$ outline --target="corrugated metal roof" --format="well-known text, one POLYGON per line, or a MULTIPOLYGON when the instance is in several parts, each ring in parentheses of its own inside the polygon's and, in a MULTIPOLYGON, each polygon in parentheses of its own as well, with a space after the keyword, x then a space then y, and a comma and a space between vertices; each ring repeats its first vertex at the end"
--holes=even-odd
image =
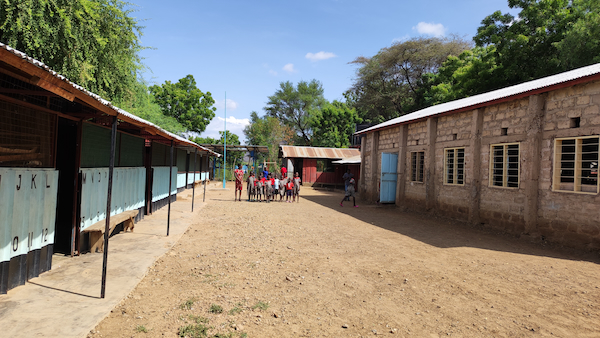
POLYGON ((357 155, 349 158, 344 158, 340 160, 334 161, 332 161, 332 163, 337 164, 360 164, 361 162, 361 155, 357 155))
POLYGON ((0 42, 0 48, 1 48, 45 71, 57 79, 67 84, 76 90, 94 99, 103 105, 113 110, 123 120, 148 127, 161 134, 168 139, 172 139, 181 144, 194 147, 212 154, 217 157, 221 155, 175 134, 169 132, 154 124, 111 104, 112 103, 74 83, 69 80, 64 76, 56 72, 42 62, 31 57, 22 52, 15 49, 5 44, 0 42))
POLYGON ((318 147, 296 146, 280 145, 281 153, 281 158, 313 158, 336 159, 341 159, 355 156, 360 155, 360 150, 355 148, 332 148, 318 147))
POLYGON ((552 90, 554 86, 600 74, 600 63, 551 76, 500 89, 493 91, 437 105, 430 107, 405 115, 390 120, 360 131, 354 134, 361 134, 376 130, 382 129, 396 125, 422 119, 436 115, 463 111, 493 104, 499 100, 506 99, 525 94, 533 95, 534 93, 552 90))

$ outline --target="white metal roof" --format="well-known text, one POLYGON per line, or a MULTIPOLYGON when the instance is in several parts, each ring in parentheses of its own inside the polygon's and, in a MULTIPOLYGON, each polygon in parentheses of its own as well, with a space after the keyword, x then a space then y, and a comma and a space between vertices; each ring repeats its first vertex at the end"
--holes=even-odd
POLYGON ((355 133, 356 135, 366 133, 395 125, 425 118, 440 114, 461 110, 466 108, 484 105, 502 99, 511 97, 546 88, 550 91, 552 86, 594 75, 600 74, 600 63, 566 72, 508 87, 485 93, 429 107, 412 113, 395 118, 368 128, 355 133))
POLYGON ((344 158, 340 160, 332 161, 332 163, 337 164, 361 164, 361 155, 357 155, 357 156, 350 157, 348 158, 344 158))
POLYGON ((0 42, 0 47, 44 70, 60 80, 65 82, 72 86, 75 89, 93 98, 102 104, 112 109, 120 115, 125 116, 130 119, 159 131, 180 142, 200 149, 208 152, 218 157, 221 155, 207 148, 201 146, 193 142, 175 134, 171 133, 152 123, 143 119, 120 108, 115 106, 110 102, 104 99, 98 95, 87 90, 75 83, 69 80, 64 76, 56 72, 42 62, 31 57, 26 54, 0 42))

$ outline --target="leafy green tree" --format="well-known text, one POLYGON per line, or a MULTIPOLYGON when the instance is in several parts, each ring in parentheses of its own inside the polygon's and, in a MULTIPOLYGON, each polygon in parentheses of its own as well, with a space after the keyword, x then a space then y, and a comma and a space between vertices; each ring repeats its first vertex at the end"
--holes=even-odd
POLYGON ((43 62, 54 70, 87 89, 110 100, 121 100, 135 90, 136 76, 141 67, 139 52, 144 48, 140 45, 141 27, 136 18, 131 16, 131 11, 128 4, 119 0, 2 0, 0 7, 0 41, 29 55, 43 62))
POLYGON ((150 87, 150 91, 155 97, 156 103, 161 107, 163 114, 174 118, 188 130, 200 133, 204 131, 214 116, 215 107, 213 107, 215 102, 210 92, 203 93, 196 85, 196 81, 192 75, 188 75, 175 83, 167 81, 160 86, 154 85, 150 87))
POLYGON ((571 21, 568 25, 568 29, 565 33, 563 39, 555 44, 560 54, 560 58, 561 64, 565 70, 572 69, 600 62, 600 1, 573 0, 573 15, 576 19, 571 21))
MULTIPOLYGON (((234 134, 227 130, 226 134, 222 131, 219 131, 220 137, 219 139, 215 139, 210 137, 198 137, 190 138, 190 140, 198 144, 207 144, 222 145, 225 143, 224 134, 227 135, 227 144, 228 146, 241 144, 238 135, 234 134)), ((227 162, 228 166, 240 164, 245 152, 243 151, 231 151, 227 150, 227 162)), ((222 164, 222 159, 220 159, 220 160, 222 164)))
POLYGON ((302 81, 298 82, 296 87, 289 81, 280 83, 280 88, 276 91, 274 95, 268 97, 267 105, 264 109, 268 116, 275 117, 284 124, 292 128, 297 135, 295 144, 304 145, 311 145, 312 133, 310 122, 310 117, 311 113, 318 110, 327 102, 323 95, 322 83, 314 79, 310 82, 302 81))
POLYGON ((339 148, 347 148, 351 144, 350 140, 355 129, 355 125, 362 122, 355 109, 349 107, 344 103, 335 100, 330 104, 325 105, 320 111, 316 111, 311 117, 311 125, 314 133, 312 146, 317 146, 339 148))
POLYGON ((462 52, 458 57, 450 55, 435 74, 428 74, 424 77, 429 84, 426 88, 425 99, 428 105, 433 105, 450 101, 470 96, 500 88, 503 84, 500 76, 502 68, 497 66, 496 59, 495 47, 492 45, 485 47, 478 47, 462 52))
POLYGON ((389 47, 381 49, 374 57, 358 57, 352 63, 360 66, 357 71, 356 78, 352 86, 345 94, 348 104, 357 109, 361 118, 372 123, 379 123, 405 114, 425 106, 424 92, 425 88, 423 79, 425 74, 434 73, 450 55, 458 55, 465 50, 470 48, 470 43, 457 37, 446 38, 418 37, 407 41, 394 43, 389 47))
POLYGON ((294 132, 292 128, 284 124, 274 117, 268 116, 259 117, 255 111, 251 112, 250 124, 244 128, 244 133, 249 144, 256 145, 268 146, 269 152, 264 158, 262 154, 257 156, 257 160, 260 161, 265 160, 271 162, 277 162, 279 149, 279 145, 284 144, 292 144, 294 137, 294 132))
POLYGON ((156 103, 145 82, 141 81, 135 83, 127 99, 116 103, 117 106, 137 116, 153 123, 170 132, 180 135, 182 135, 187 129, 174 118, 163 114, 160 107, 156 103))
POLYGON ((508 0, 509 8, 521 8, 517 18, 510 14, 503 14, 498 10, 484 19, 474 39, 478 46, 494 45, 496 49, 496 58, 498 63, 503 68, 501 74, 505 86, 527 81, 554 74, 599 61, 600 43, 598 36, 600 31, 598 13, 600 6, 597 0, 508 0))

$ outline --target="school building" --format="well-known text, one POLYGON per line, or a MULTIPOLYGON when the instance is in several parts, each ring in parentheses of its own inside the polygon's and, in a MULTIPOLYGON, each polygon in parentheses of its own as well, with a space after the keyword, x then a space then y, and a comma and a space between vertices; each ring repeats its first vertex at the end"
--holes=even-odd
POLYGON ((459 100, 434 106, 387 121, 358 132, 362 137, 362 163, 360 184, 363 198, 368 202, 394 203, 407 209, 425 211, 498 229, 510 233, 549 241, 583 249, 600 249, 600 200, 598 178, 600 123, 600 63, 571 71, 459 100))
POLYGON ((342 178, 348 168, 353 174, 357 181, 360 174, 360 150, 355 148, 334 148, 318 147, 298 146, 280 145, 279 157, 288 171, 288 176, 292 177, 297 171, 301 179, 302 183, 311 186, 317 186, 344 187, 344 181, 342 178), (340 163, 339 160, 345 160, 340 163))
POLYGON ((138 220, 176 199, 177 192, 190 187, 207 176, 209 157, 218 154, 113 106, 109 102, 71 82, 42 63, 0 42, 0 294, 5 294, 9 290, 51 268, 53 253, 75 255, 93 248, 102 248, 102 237, 110 197, 110 230, 119 229, 118 223, 138 220), (109 165, 112 158, 114 165, 112 180, 112 194, 108 195, 109 177, 109 165))

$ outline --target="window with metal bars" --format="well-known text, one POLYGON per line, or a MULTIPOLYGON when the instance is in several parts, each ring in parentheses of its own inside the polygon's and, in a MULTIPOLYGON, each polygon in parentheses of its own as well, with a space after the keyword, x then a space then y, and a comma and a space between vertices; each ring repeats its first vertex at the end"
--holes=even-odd
POLYGON ((588 193, 596 194, 599 192, 598 177, 599 141, 599 136, 590 136, 588 137, 564 138, 555 140, 555 148, 553 184, 553 190, 558 191, 588 193))
POLYGON ((490 152, 491 156, 490 163, 489 185, 494 187, 519 188, 520 168, 520 158, 519 143, 513 143, 509 144, 496 144, 490 146, 490 152))
POLYGON ((420 152, 411 152, 411 181, 419 182, 423 182, 424 180, 424 152, 422 151, 420 152))
POLYGON ((465 156, 465 148, 446 148, 445 151, 445 157, 444 180, 444 184, 449 185, 464 185, 464 178, 465 156))

